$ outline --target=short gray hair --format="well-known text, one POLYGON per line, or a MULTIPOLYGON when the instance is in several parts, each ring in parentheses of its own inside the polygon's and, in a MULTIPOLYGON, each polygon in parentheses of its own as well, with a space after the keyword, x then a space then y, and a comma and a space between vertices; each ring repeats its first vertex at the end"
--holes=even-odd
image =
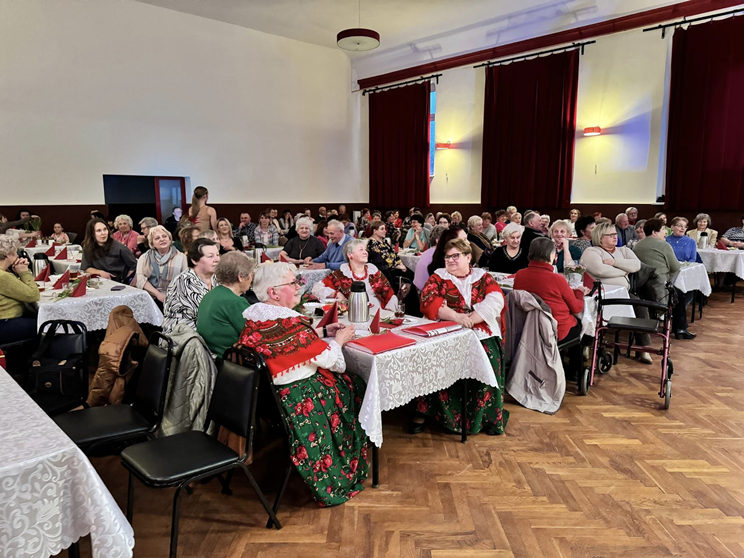
POLYGON ((638 212, 638 209, 636 207, 632 206, 629 206, 625 211, 626 214, 629 213, 634 210, 637 212, 638 212))
POLYGON ((531 242, 528 253, 528 260, 533 261, 551 263, 552 265, 552 260, 551 256, 556 249, 554 242, 552 240, 545 237, 538 237, 531 242))
POLYGON ((117 216, 114 222, 114 228, 118 228, 120 222, 123 221, 129 224, 130 228, 134 229, 133 228, 133 221, 131 217, 125 214, 120 214, 122 215, 117 216))
POLYGON ((623 217, 628 217, 627 214, 628 213, 622 212, 618 214, 617 214, 615 218, 615 224, 618 224, 619 220, 623 217))
POLYGON ((0 235, 0 261, 4 260, 10 255, 16 252, 21 244, 14 238, 6 235, 0 235))
POLYGON ((145 226, 149 228, 153 227, 158 226, 158 222, 155 218, 151 217, 146 217, 142 219, 141 219, 139 223, 140 226, 144 225, 145 226))
POLYGON ((312 233, 313 226, 313 222, 310 218, 306 217, 302 217, 298 218, 295 223, 295 228, 298 232, 301 225, 305 225, 309 227, 312 233))
POLYGON ((236 251, 231 251, 221 256, 219 263, 216 268, 215 272, 218 282, 223 285, 233 285, 238 283, 241 277, 246 278, 250 276, 254 271, 256 264, 254 260, 242 252, 236 251))
POLYGON ((702 220, 706 220, 709 228, 712 224, 712 220, 709 214, 704 213, 700 213, 698 214, 697 214, 693 221, 693 224, 697 227, 698 222, 702 220))
POLYGON ((295 274, 296 270, 295 265, 282 262, 261 265, 257 268, 254 275, 254 279, 252 289, 260 302, 265 302, 269 300, 268 289, 275 286, 280 283, 288 272, 295 274))
POLYGON ((360 245, 367 246, 367 239, 353 239, 346 242, 343 246, 343 253, 344 257, 347 262, 349 261, 349 253, 353 251, 360 245))
POLYGON ((468 229, 472 229, 480 223, 481 225, 483 220, 480 216, 474 215, 469 218, 467 222, 468 229))
POLYGON ((523 233, 524 227, 519 224, 512 222, 505 226, 501 233, 502 240, 507 240, 510 236, 516 232, 523 233))
POLYGON ((538 221, 541 217, 539 213, 532 211, 528 211, 523 217, 523 224, 527 225, 528 224, 537 217, 538 221))
POLYGON ((645 219, 641 219, 636 222, 635 227, 636 230, 642 229, 645 224, 648 221, 645 219))
POLYGON ((344 224, 339 221, 335 219, 331 220, 327 222, 327 227, 329 228, 333 227, 337 229, 338 230, 344 230, 344 224))

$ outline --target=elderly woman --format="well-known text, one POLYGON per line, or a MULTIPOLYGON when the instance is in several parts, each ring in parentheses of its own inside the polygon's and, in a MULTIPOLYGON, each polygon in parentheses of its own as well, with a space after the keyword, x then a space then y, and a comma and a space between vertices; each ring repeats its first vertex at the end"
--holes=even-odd
POLYGON ((488 265, 493 249, 491 245, 491 241, 483 235, 483 219, 478 216, 471 216, 468 220, 467 225, 468 229, 467 240, 470 242, 474 264, 480 267, 485 267, 488 265))
POLYGON ((289 432, 290 458, 307 485, 319 506, 326 507, 342 504, 360 492, 368 473, 367 438, 358 420, 358 415, 365 389, 364 381, 358 376, 344 373, 346 366, 341 347, 354 336, 354 328, 333 324, 326 327, 331 338, 327 341, 320 338, 306 317, 293 310, 300 301, 301 282, 295 278, 294 266, 283 262, 259 267, 255 275, 253 290, 260 301, 244 311, 245 327, 239 339, 240 344, 252 348, 263 356, 280 398, 289 432))
MULTIPOLYGON (((592 233, 592 240, 593 246, 585 250, 581 258, 580 263, 591 277, 606 284, 622 286, 629 290, 630 286, 628 275, 640 270, 641 262, 629 247, 617 247, 617 231, 614 224, 608 219, 604 219, 597 223, 592 233)), ((636 334, 637 343, 646 346, 650 343, 650 334, 636 334)), ((638 352, 637 355, 643 364, 652 364, 652 360, 648 352, 638 352)), ((646 308, 634 308, 636 316, 642 318, 648 318, 648 312, 646 308)))
POLYGON ((425 217, 425 227, 429 230, 431 231, 437 224, 435 217, 433 213, 427 213, 425 217))
POLYGON ((588 248, 592 246, 592 233, 596 225, 595 220, 593 216, 587 216, 578 218, 574 226, 578 239, 570 241, 572 245, 579 249, 582 254, 588 248))
POLYGON ((133 220, 127 215, 120 215, 115 218, 114 227, 116 230, 113 234, 113 239, 127 247, 136 256, 140 255, 137 246, 139 235, 133 229, 133 220))
POLYGON ((35 338, 37 331, 37 318, 30 316, 24 316, 25 304, 37 302, 40 296, 33 274, 29 269, 29 262, 24 258, 19 258, 17 252, 19 245, 18 240, 3 234, 0 238, 0 344, 10 343, 35 338))
POLYGON ((120 282, 129 282, 129 278, 133 275, 137 266, 137 261, 131 251, 125 246, 111 237, 106 221, 97 218, 89 220, 86 226, 86 233, 82 245, 83 251, 81 267, 86 274, 96 274, 104 278, 120 282))
POLYGON ((473 331, 480 341, 494 371, 500 387, 493 387, 471 380, 468 387, 469 397, 467 410, 461 407, 463 385, 461 381, 447 389, 418 399, 416 409, 419 413, 431 417, 451 431, 461 432, 461 415, 466 412, 466 423, 469 433, 477 433, 483 430, 490 434, 503 434, 508 418, 508 411, 503 410, 504 368, 502 338, 504 331, 503 313, 505 308, 504 295, 495 280, 484 270, 471 267, 471 247, 467 241, 456 239, 448 242, 445 247, 445 268, 436 270, 428 280, 421 294, 421 307, 425 317, 434 320, 452 320, 473 331))
POLYGON ((449 227, 452 222, 452 219, 450 215, 446 213, 438 213, 436 218, 438 226, 439 225, 445 226, 449 227))
POLYGON ((138 259, 136 271, 136 287, 147 291, 162 304, 165 300, 167 290, 172 280, 188 268, 186 256, 175 248, 172 243, 172 235, 164 226, 158 225, 149 229, 147 241, 150 248, 138 259))
POLYGON ((729 247, 744 248, 744 215, 742 215, 740 221, 741 219, 742 226, 729 228, 722 236, 720 240, 725 246, 729 247))
POLYGON ((259 223, 254 232, 254 240, 256 244, 260 244, 264 246, 274 246, 278 245, 279 233, 277 227, 272 224, 272 219, 269 212, 263 212, 259 218, 259 223))
POLYGON ((411 228, 409 229, 403 244, 403 248, 410 248, 415 250, 418 252, 422 252, 429 248, 429 231, 424 228, 424 217, 419 213, 414 213, 410 218, 411 228))
POLYGON ((461 223, 463 219, 461 214, 459 211, 455 211, 451 214, 452 224, 457 224, 461 223))
POLYGON ((220 260, 219 245, 211 240, 201 238, 194 241, 189 248, 188 255, 188 269, 177 276, 170 284, 166 294, 164 309, 163 333, 168 336, 176 325, 181 324, 196 329, 198 314, 198 310, 204 296, 218 284, 214 274, 220 260))
POLYGON ((549 234, 551 219, 550 215, 544 214, 540 216, 541 233, 542 231, 546 236, 549 235, 549 234))
MULTIPOLYGON (((585 287, 572 290, 565 279, 560 275, 553 272, 553 262, 556 256, 557 247, 555 243, 546 238, 537 238, 530 245, 528 257, 529 262, 528 267, 517 272, 514 281, 514 289, 527 291, 541 297, 550 308, 553 316, 558 323, 558 341, 579 338, 581 330, 581 323, 573 316, 583 311, 584 301, 583 297, 591 290, 585 287)), ((560 222, 567 228, 565 221, 556 221, 553 227, 560 222)))
POLYGON ((672 234, 666 237, 666 241, 671 245, 678 260, 682 262, 697 262, 697 243, 690 237, 685 235, 687 230, 688 222, 686 218, 677 216, 673 219, 671 224, 672 234))
POLYGON ((343 300, 348 299, 353 281, 364 282, 369 300, 372 305, 371 313, 375 313, 380 308, 394 311, 398 301, 388 280, 378 268, 368 262, 367 241, 360 239, 353 239, 346 242, 343 247, 343 252, 346 262, 321 282, 315 284, 312 292, 318 299, 335 298, 343 300))
POLYGON ((187 225, 180 229, 178 233, 179 240, 176 248, 183 252, 186 255, 192 242, 197 239, 200 233, 200 229, 194 225, 187 225))
POLYGON ((205 294, 198 308, 198 315, 196 327, 197 331, 202 337, 211 351, 218 357, 222 357, 226 350, 237 342, 245 325, 244 311, 249 307, 249 303, 242 295, 250 289, 256 265, 255 261, 242 252, 233 251, 222 255, 214 273, 219 284, 205 294))
POLYGON ((220 252, 223 254, 232 251, 243 252, 243 245, 239 237, 233 235, 233 229, 229 220, 223 217, 218 219, 217 224, 217 241, 220 245, 220 252))
POLYGON ((520 225, 521 225, 522 221, 522 214, 518 212, 516 212, 512 214, 510 221, 510 223, 514 223, 520 225))
POLYGON ((487 212, 483 212, 481 215, 482 223, 482 233, 484 237, 488 239, 489 243, 497 236, 497 231, 496 227, 492 223, 492 217, 491 213, 487 212))
POLYGON ((570 231, 569 226, 566 221, 558 220, 550 227, 549 234, 554 244, 557 256, 555 262, 556 268, 559 273, 564 273, 564 266, 570 268, 576 267, 574 262, 578 262, 582 255, 581 249, 569 244, 570 231))
POLYGON ((513 274, 523 268, 527 267, 528 263, 526 250, 522 250, 521 245, 521 240, 523 228, 522 226, 512 222, 503 229, 501 236, 505 244, 495 249, 488 264, 489 270, 495 272, 513 274))
POLYGON ((637 244, 646 237, 644 226, 647 220, 643 219, 636 222, 634 226, 636 235, 636 238, 628 241, 627 246, 633 250, 637 244))
POLYGON ((576 227, 576 223, 581 216, 580 210, 574 208, 569 211, 569 219, 566 221, 570 231, 572 237, 576 237, 577 235, 576 227))
POLYGON ((54 223, 53 232, 51 236, 52 240, 55 242, 63 244, 69 244, 70 242, 69 236, 65 233, 63 228, 60 223, 54 223))
POLYGON ((709 228, 712 224, 711 217, 705 213, 699 213, 693 221, 695 229, 687 232, 687 236, 691 237, 696 243, 698 246, 702 234, 706 233, 708 240, 708 247, 715 248, 718 240, 718 231, 709 228))
POLYGON ((311 234, 313 224, 311 220, 305 217, 301 217, 296 221, 295 228, 298 235, 288 240, 280 253, 291 262, 297 264, 311 263, 313 259, 319 257, 325 251, 326 247, 321 240, 311 234))

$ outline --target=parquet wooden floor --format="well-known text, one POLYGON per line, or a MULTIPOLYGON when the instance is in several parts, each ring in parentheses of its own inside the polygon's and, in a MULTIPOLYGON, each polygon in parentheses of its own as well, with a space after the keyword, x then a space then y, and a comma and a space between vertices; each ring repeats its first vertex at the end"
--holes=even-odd
MULTIPOLYGON (((744 557, 744 337, 736 331, 744 319, 744 299, 730 305, 727 294, 713 294, 703 319, 689 327, 699 335, 695 341, 673 341, 672 355, 675 363, 674 390, 671 410, 663 411, 657 394, 660 363, 648 366, 624 359, 583 398, 572 387, 555 417, 539 414, 510 403, 511 417, 505 437, 474 436, 463 446, 456 435, 437 430, 413 436, 404 433, 405 413, 395 412, 385 415, 385 442, 381 451, 383 484, 379 489, 368 488, 347 504, 326 510, 313 504, 299 476, 294 476, 280 512, 284 530, 265 530, 265 516, 244 477, 236 475, 231 497, 220 495, 218 482, 196 487, 194 494, 183 499, 179 556, 221 558, 405 557, 410 558, 593 557, 744 557)), ((154 491, 138 485, 134 521, 136 557, 167 556, 172 491, 154 491)), ((125 505, 126 477, 117 457, 92 460, 119 504, 125 505)), ((257 474, 261 486, 271 486, 269 473, 282 461, 275 451, 276 461, 257 474)), ((89 555, 89 544, 84 541, 83 556, 89 555)))

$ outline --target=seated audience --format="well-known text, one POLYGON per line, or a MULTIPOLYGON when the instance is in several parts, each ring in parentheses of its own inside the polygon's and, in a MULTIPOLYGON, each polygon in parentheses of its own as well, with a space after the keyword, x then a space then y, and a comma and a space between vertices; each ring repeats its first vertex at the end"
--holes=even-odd
MULTIPOLYGON (((513 216, 518 212, 516 207, 514 206, 508 206, 505 211, 506 211, 506 224, 509 224, 511 221, 513 216)), ((522 223, 517 223, 520 224, 522 223)))
POLYGON ((278 221, 279 225, 279 230, 281 234, 286 236, 289 232, 295 225, 295 221, 289 209, 284 209, 282 216, 278 221))
MULTIPOLYGON (((553 272, 553 262, 556 256, 556 245, 547 238, 537 239, 531 243, 528 258, 529 262, 528 267, 517 272, 514 281, 514 289, 527 291, 540 297, 550 307, 552 315, 558 323, 557 333, 559 342, 570 339, 579 338, 581 331, 581 323, 574 315, 582 312, 584 305, 584 296, 589 293, 590 289, 583 287, 572 290, 562 275, 553 272)), ((565 221, 555 221, 553 228, 560 222, 567 228, 565 221)))
POLYGON ((200 229, 194 225, 187 225, 179 230, 179 241, 176 247, 186 255, 192 242, 197 239, 200 233, 200 229))
POLYGON ((481 214, 483 231, 482 232, 483 236, 487 238, 490 243, 493 239, 498 234, 496 228, 492 222, 492 216, 489 212, 485 212, 481 214))
POLYGON ((326 207, 324 206, 320 206, 318 210, 318 219, 321 220, 328 220, 328 216, 326 207))
POLYGON ((137 247, 139 235, 133 230, 133 222, 130 216, 121 214, 115 218, 114 225, 115 231, 112 235, 113 239, 127 247, 135 257, 140 255, 137 247))
POLYGON ((167 230, 174 236, 183 215, 183 211, 181 207, 175 206, 172 210, 171 214, 165 221, 164 225, 167 230))
POLYGON ((687 236, 691 237, 696 243, 698 246, 702 234, 706 232, 708 239, 708 248, 715 248, 718 240, 718 232, 710 228, 712 221, 709 215, 704 213, 699 213, 693 221, 694 229, 687 232, 687 236))
MULTIPOLYGON (((420 291, 430 276, 428 272, 428 267, 431 263, 438 243, 445 232, 448 231, 448 227, 437 225, 432 230, 429 238, 431 243, 431 248, 422 253, 416 265, 413 281, 414 286, 420 291)), ((456 237, 457 231, 453 231, 452 235, 446 241, 456 237)), ((368 243, 368 249, 372 256, 372 252, 368 243)))
POLYGON ((338 218, 344 226, 344 232, 349 235, 353 237, 357 236, 358 232, 355 225, 351 220, 348 214, 340 214, 338 218))
POLYGON ((19 244, 17 240, 7 235, 1 235, 0 240, 0 343, 7 344, 35 338, 37 334, 37 318, 28 312, 25 305, 38 302, 40 297, 39 289, 29 268, 28 260, 18 257, 19 244))
MULTIPOLYGON (((101 219, 90 219, 86 225, 85 237, 82 243, 83 252, 81 268, 87 274, 96 274, 104 278, 124 283, 128 283, 133 275, 137 266, 137 262, 131 250, 110 236, 107 223, 101 219)), ((131 236, 136 240, 136 233, 131 236)))
POLYGON ((456 212, 452 212, 451 216, 452 224, 456 225, 461 223, 463 219, 461 213, 458 211, 454 211, 456 212))
POLYGON ((430 232, 437 225, 435 217, 433 213, 429 213, 425 216, 425 220, 424 227, 430 232))
POLYGON ((329 239, 329 243, 327 249, 318 257, 313 259, 313 263, 309 264, 308 269, 327 269, 338 270, 345 260, 343 250, 344 244, 353 238, 346 234, 342 223, 336 220, 332 220, 328 223, 329 239))
POLYGON ((220 245, 220 250, 221 254, 233 251, 243 252, 244 247, 239 237, 233 235, 233 230, 232 225, 228 219, 223 217, 218 219, 216 233, 217 231, 217 240, 220 245))
POLYGON ((294 265, 282 263, 259 266, 255 274, 253 289, 260 302, 249 307, 243 314, 247 321, 238 342, 259 352, 265 360, 285 411, 282 417, 296 417, 299 409, 304 410, 303 420, 288 420, 290 457, 318 504, 324 507, 342 504, 362 490, 368 471, 367 437, 357 418, 365 390, 364 381, 357 374, 344 374, 346 365, 341 347, 354 336, 354 328, 334 324, 327 326, 329 341, 320 339, 307 318, 292 309, 300 302, 301 285, 295 277, 294 265))
POLYGON ((282 235, 281 228, 278 217, 278 209, 273 208, 266 211, 269 213, 271 223, 280 235, 282 235))
POLYGON ((139 223, 141 235, 138 235, 137 242, 137 251, 139 254, 143 254, 151 248, 148 242, 148 236, 150 231, 153 227, 158 226, 158 222, 155 218, 149 217, 144 217, 139 223))
POLYGON ((410 216, 410 227, 403 243, 403 248, 410 248, 416 250, 416 252, 422 252, 429 248, 429 232, 423 227, 424 223, 424 217, 420 213, 416 213, 410 216))
POLYGON ((385 219, 387 231, 386 235, 390 240, 391 244, 394 245, 398 244, 400 240, 401 233, 399 229, 396 225, 396 217, 397 213, 393 211, 387 211, 385 214, 385 219))
MULTIPOLYGON (((678 273, 681 267, 677 257, 669 243, 665 241, 666 232, 662 221, 658 219, 650 219, 644 223, 644 239, 639 241, 634 248, 634 252, 640 261, 655 268, 658 276, 656 283, 652 288, 646 290, 652 299, 664 304, 668 303, 665 283, 671 279, 674 274, 678 273)), ((673 309, 672 326, 676 339, 693 339, 696 335, 688 331, 688 326, 686 314, 686 308, 692 298, 676 288, 678 300, 673 309)))
POLYGON ((263 245, 264 247, 271 246, 277 246, 279 241, 279 232, 276 226, 272 224, 272 219, 269 212, 263 212, 259 218, 259 223, 254 233, 254 243, 263 245))
POLYGON ((336 298, 342 300, 348 299, 351 291, 352 281, 364 282, 371 306, 370 314, 374 314, 379 308, 394 311, 397 305, 398 301, 388 280, 383 273, 372 264, 368 263, 367 240, 353 239, 345 243, 343 247, 343 253, 347 263, 343 264, 321 282, 315 284, 312 292, 319 299, 336 298))
POLYGON ((667 215, 663 212, 659 212, 654 215, 654 218, 662 220, 665 226, 666 231, 666 235, 669 236, 673 233, 672 232, 671 228, 667 225, 667 215))
POLYGON ((459 381, 446 389, 417 399, 416 408, 418 413, 432 418, 450 431, 461 432, 461 417, 464 412, 470 434, 484 431, 489 434, 503 434, 510 414, 503 408, 504 372, 504 356, 503 343, 505 298, 498 284, 485 270, 472 267, 470 243, 456 239, 445 243, 445 254, 446 268, 436 270, 428 280, 421 294, 421 308, 426 318, 433 320, 451 320, 473 330, 480 341, 496 376, 500 389, 472 380, 467 381, 469 396, 466 408, 462 408, 463 381, 459 381))
POLYGON ((564 273, 564 268, 573 268, 581 258, 582 254, 581 250, 569 243, 569 238, 570 234, 569 225, 564 220, 557 220, 551 227, 549 232, 557 254, 555 262, 557 273, 564 273))
POLYGON ((251 222, 251 215, 246 212, 242 212, 239 217, 240 221, 235 236, 241 237, 241 242, 244 246, 253 244, 255 241, 255 230, 258 224, 251 222), (247 239, 242 238, 247 236, 247 239))
POLYGON ((492 242, 499 240, 501 233, 508 223, 507 222, 507 214, 505 210, 498 210, 495 214, 495 225, 496 233, 492 239, 492 242))
POLYGON ((167 290, 172 280, 188 268, 186 256, 177 250, 172 243, 172 234, 163 226, 157 225, 149 229, 147 241, 150 249, 143 253, 137 261, 136 274, 136 287, 148 291, 159 303, 164 303, 167 290))
POLYGON ((360 233, 363 233, 372 221, 372 215, 369 208, 363 208, 360 213, 360 216, 357 224, 357 228, 360 233))
POLYGON ((315 238, 321 241, 324 247, 324 249, 327 248, 329 235, 328 228, 328 222, 325 220, 320 220, 315 227, 314 234, 315 238))
POLYGON ((572 241, 571 244, 579 249, 582 253, 592 245, 592 232, 596 224, 593 216, 586 216, 578 219, 575 224, 577 239, 572 241))
POLYGON ((483 221, 481 217, 477 216, 473 216, 468 219, 467 225, 468 229, 467 241, 471 244, 472 257, 474 265, 481 267, 487 267, 493 251, 490 240, 483 235, 483 221))
POLYGON ((249 302, 242 296, 250 289, 256 265, 255 261, 242 252, 233 251, 222 256, 214 272, 218 285, 205 294, 198 308, 197 331, 202 337, 212 353, 221 358, 227 349, 237 342, 245 325, 244 311, 249 307, 249 302))
POLYGON ((437 223, 439 225, 448 227, 451 225, 452 221, 451 217, 449 214, 445 213, 438 213, 436 217, 437 223))
POLYGON ((742 215, 740 221, 741 219, 742 226, 729 228, 721 237, 721 242, 728 247, 735 247, 740 249, 744 248, 744 215, 742 215))
POLYGON ((297 264, 307 264, 311 263, 313 259, 321 256, 326 248, 322 241, 310 233, 313 225, 311 220, 305 217, 301 217, 296 221, 294 225, 298 235, 288 240, 280 253, 291 262, 297 264))
POLYGON ((671 245, 678 260, 682 262, 697 262, 697 243, 690 237, 685 235, 688 223, 687 219, 683 217, 675 217, 671 224, 672 234, 665 239, 671 245))
POLYGON ((630 225, 628 217, 626 213, 619 213, 615 219, 615 225, 618 235, 618 246, 628 246, 632 241, 637 240, 636 231, 635 227, 630 225))
POLYGON ((535 212, 527 212, 524 217, 524 228, 521 240, 521 246, 526 256, 529 252, 529 246, 534 238, 545 237, 542 233, 542 227, 541 218, 539 214, 535 212))
POLYGON ((69 236, 65 233, 63 228, 60 223, 54 223, 53 232, 50 238, 55 242, 63 244, 69 244, 70 242, 69 236))
POLYGON ((512 222, 505 227, 502 231, 501 236, 505 244, 495 249, 490 259, 488 266, 489 270, 493 272, 512 274, 528 266, 528 249, 522 248, 521 241, 523 230, 522 226, 512 222))
POLYGON ((545 214, 544 214, 540 216, 541 227, 541 231, 544 235, 548 236, 550 227, 551 219, 549 215, 545 214))
POLYGON ((522 223, 522 214, 518 212, 516 212, 512 214, 510 220, 509 218, 509 223, 513 223, 521 225, 522 223))
POLYGON ((575 227, 578 220, 581 216, 580 210, 574 208, 569 211, 569 219, 566 221, 569 227, 571 237, 577 237, 577 232, 575 227))
POLYGON ((646 237, 643 227, 647 221, 644 219, 636 221, 635 227, 636 233, 636 240, 629 241, 627 246, 632 249, 634 249, 638 242, 646 237))
POLYGON ((33 232, 41 230, 41 219, 37 216, 32 216, 30 211, 26 209, 20 209, 17 215, 17 220, 22 222, 22 230, 25 230, 27 232, 33 232), (36 224, 36 227, 33 226, 36 224))
POLYGON ((199 238, 192 243, 187 254, 188 262, 188 269, 180 274, 171 281, 167 291, 164 306, 164 318, 162 326, 163 334, 170 335, 176 325, 182 324, 196 330, 198 315, 198 310, 204 296, 218 284, 214 275, 215 270, 220 260, 219 245, 215 242, 205 238, 199 238))
POLYGON ((435 273, 437 269, 444 269, 446 264, 445 261, 445 247, 450 240, 459 239, 467 241, 467 234, 461 226, 450 225, 448 229, 443 233, 438 242, 430 263, 427 268, 429 277, 435 273))
POLYGON ((39 218, 36 216, 30 216, 11 222, 4 215, 0 214, 0 234, 6 234, 20 241, 29 238, 36 238, 41 236, 41 231, 25 232, 25 228, 18 229, 17 227, 24 225, 33 218, 39 218))
POLYGON ((371 236, 367 243, 367 250, 369 254, 369 261, 383 272, 392 285, 397 285, 400 281, 402 276, 408 280, 413 280, 413 274, 403 263, 398 255, 388 242, 386 238, 387 229, 385 223, 378 220, 372 222, 370 226, 371 236))
MULTIPOLYGON (((638 221, 638 209, 632 206, 625 209, 625 213, 628 217, 630 225, 636 226, 638 221)), ((635 230, 638 230, 637 226, 635 230)))

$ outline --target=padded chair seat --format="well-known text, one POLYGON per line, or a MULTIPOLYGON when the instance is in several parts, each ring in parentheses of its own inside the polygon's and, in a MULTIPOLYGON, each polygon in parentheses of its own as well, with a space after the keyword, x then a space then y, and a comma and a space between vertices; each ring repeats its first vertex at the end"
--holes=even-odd
POLYGON ((46 393, 41 392, 30 394, 31 397, 47 415, 52 416, 69 411, 83 404, 85 400, 81 396, 73 395, 75 396, 46 393))
POLYGON ((97 442, 109 439, 128 438, 134 437, 138 434, 146 434, 151 426, 134 408, 128 405, 111 405, 90 408, 57 415, 53 419, 57 424, 78 446, 85 447, 97 442))
POLYGON ((654 333, 658 331, 658 321, 654 319, 648 319, 624 317, 612 317, 608 323, 608 327, 615 329, 639 331, 654 333))
POLYGON ((137 476, 146 484, 152 486, 173 486, 186 479, 195 477, 237 462, 240 458, 236 453, 213 437, 199 431, 191 431, 157 439, 128 447, 121 452, 122 464, 137 476))

